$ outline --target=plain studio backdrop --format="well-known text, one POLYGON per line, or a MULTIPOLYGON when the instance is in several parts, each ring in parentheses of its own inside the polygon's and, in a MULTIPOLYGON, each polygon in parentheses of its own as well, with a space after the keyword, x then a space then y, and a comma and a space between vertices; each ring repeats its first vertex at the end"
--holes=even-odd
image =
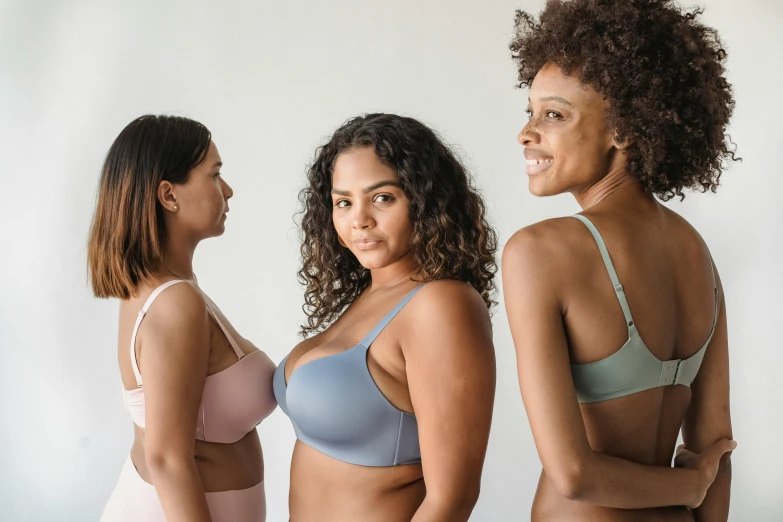
MULTIPOLYGON (((204 242, 196 251, 195 268, 202 286, 241 332, 278 363, 297 342, 303 295, 295 275, 299 265, 298 234, 293 220, 305 170, 318 146, 347 118, 364 112, 394 112, 416 117, 435 128, 467 163, 486 199, 502 245, 516 229, 543 219, 579 211, 570 195, 538 200, 528 193, 521 148, 514 139, 525 122, 526 91, 515 89, 516 71, 508 50, 516 7, 539 12, 544 0, 366 2, 138 1, 0 1, 0 170, 2 174, 0 214, 0 395, 0 518, 4 521, 97 521, 131 446, 132 424, 122 404, 117 358, 118 301, 93 299, 87 280, 85 247, 102 162, 112 141, 126 124, 143 113, 166 113, 191 117, 208 125, 225 163, 223 173, 235 192, 224 236, 204 242)), ((695 193, 667 205, 686 216, 705 237, 723 277, 729 317, 733 426, 739 446, 733 457, 732 521, 783 521, 780 445, 781 416, 781 229, 781 143, 783 36, 783 7, 776 0, 702 0, 707 25, 717 28, 729 53, 728 74, 738 100, 730 131, 744 162, 730 166, 716 195, 695 193)), ((481 492, 471 521, 526 521, 541 468, 518 390, 514 351, 502 303, 494 312, 498 376, 495 409, 481 492)), ((287 521, 289 462, 295 438, 290 422, 279 409, 258 427, 265 454, 269 522, 287 521)))

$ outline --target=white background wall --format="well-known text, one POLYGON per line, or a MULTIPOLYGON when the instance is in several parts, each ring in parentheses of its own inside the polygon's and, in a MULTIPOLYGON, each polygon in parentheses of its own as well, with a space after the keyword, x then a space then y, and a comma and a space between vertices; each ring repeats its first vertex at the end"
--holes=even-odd
MULTIPOLYGON (((522 154, 514 138, 523 124, 526 92, 513 89, 517 74, 507 51, 516 7, 539 10, 544 0, 438 1, 223 2, 146 0, 125 2, 0 0, 0 471, 0 519, 7 521, 97 521, 131 444, 131 421, 122 406, 116 356, 117 302, 93 299, 86 279, 85 246, 101 163, 112 140, 129 121, 140 114, 164 112, 189 116, 208 125, 226 164, 223 171, 235 194, 225 236, 205 242, 196 253, 196 270, 202 285, 242 333, 278 362, 296 342, 302 293, 295 279, 299 247, 292 219, 305 170, 317 145, 348 117, 367 111, 399 112, 424 120, 460 149, 483 191, 503 243, 519 227, 549 217, 578 211, 568 195, 539 201, 527 193, 522 154)), ((704 0, 706 22, 718 29, 729 51, 729 78, 736 90, 737 106, 731 132, 745 161, 727 171, 718 195, 695 194, 670 206, 691 220, 707 240, 722 274, 729 308, 733 421, 739 447, 734 456, 732 520, 783 520, 781 456, 781 322, 783 213, 780 207, 783 129, 781 4, 773 0, 704 0)), ((511 340, 502 306, 495 313, 495 337, 499 372, 494 419, 480 499, 471 521, 527 520, 540 467, 518 391, 511 340)), ((288 466, 294 438, 288 419, 278 410, 259 427, 266 458, 266 480, 270 522, 287 521, 288 466)))

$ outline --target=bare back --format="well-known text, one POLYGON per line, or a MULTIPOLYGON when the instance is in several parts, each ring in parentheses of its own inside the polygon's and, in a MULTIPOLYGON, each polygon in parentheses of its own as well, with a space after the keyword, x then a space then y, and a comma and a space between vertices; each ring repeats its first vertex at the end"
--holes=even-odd
MULTIPOLYGON (((584 213, 597 227, 604 239, 641 337, 652 354, 660 360, 685 359, 695 354, 710 336, 715 316, 714 274, 709 253, 701 237, 682 217, 656 203, 643 209, 618 206, 594 208, 584 213)), ((564 327, 567 335, 569 356, 572 364, 584 364, 602 360, 616 352, 628 339, 628 330, 616 293, 594 239, 586 227, 577 220, 565 218, 551 224, 563 239, 561 246, 564 250, 558 271, 563 276, 554 282, 561 290, 564 327)), ((580 405, 587 437, 593 450, 641 464, 670 467, 678 435, 691 401, 691 387, 677 385, 654 388, 610 400, 580 405)), ((559 496, 543 473, 533 508, 534 519, 572 516, 576 520, 693 520, 685 508, 662 508, 639 511, 616 510, 572 501, 559 496)), ((711 379, 703 370, 699 370, 698 379, 711 379)))

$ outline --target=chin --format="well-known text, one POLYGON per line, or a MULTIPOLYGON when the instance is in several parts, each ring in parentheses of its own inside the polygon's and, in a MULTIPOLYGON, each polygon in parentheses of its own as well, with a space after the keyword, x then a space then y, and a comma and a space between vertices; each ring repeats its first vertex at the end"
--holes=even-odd
POLYGON ((379 269, 389 265, 390 264, 389 259, 381 253, 365 252, 359 252, 358 255, 354 252, 355 256, 363 268, 370 270, 379 269))
POLYGON ((548 179, 544 177, 537 178, 535 177, 529 177, 528 189, 531 194, 537 197, 545 197, 559 195, 566 191, 562 190, 558 190, 558 187, 553 186, 549 183, 547 183, 548 179))

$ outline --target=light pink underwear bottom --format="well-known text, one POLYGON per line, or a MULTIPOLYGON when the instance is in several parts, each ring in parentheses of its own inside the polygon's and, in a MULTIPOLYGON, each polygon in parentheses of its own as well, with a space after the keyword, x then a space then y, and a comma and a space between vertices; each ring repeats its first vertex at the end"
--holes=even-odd
MULTIPOLYGON (((139 475, 129 455, 124 465, 117 484, 105 507, 100 522, 166 522, 166 518, 154 486, 144 481, 139 475)), ((248 489, 205 493, 211 516, 213 522, 265 522, 266 506, 263 480, 258 484, 248 489)))

